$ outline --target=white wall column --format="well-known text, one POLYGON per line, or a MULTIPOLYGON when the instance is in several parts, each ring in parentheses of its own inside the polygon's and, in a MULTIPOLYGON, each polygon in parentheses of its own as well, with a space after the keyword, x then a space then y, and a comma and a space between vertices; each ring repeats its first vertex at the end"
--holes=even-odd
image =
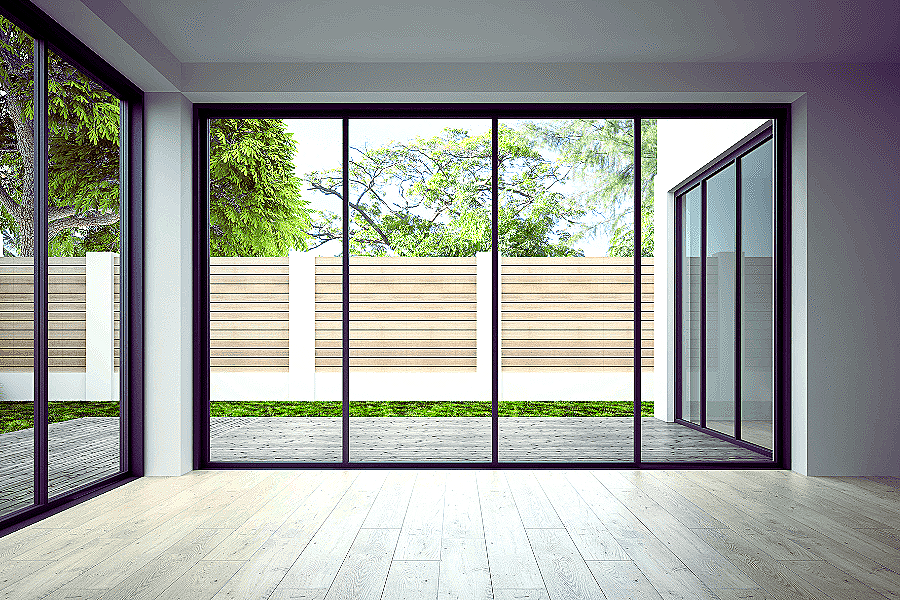
POLYGON ((289 396, 291 401, 315 401, 315 252, 292 251, 289 254, 289 396))
POLYGON ((492 267, 491 252, 477 252, 476 257, 476 370, 477 374, 476 397, 472 400, 481 401, 490 401, 492 386, 492 314, 492 267))
POLYGON ((85 399, 91 401, 110 401, 117 398, 116 389, 118 381, 114 368, 114 254, 107 252, 87 252, 86 257, 86 340, 86 356, 85 399))
POLYGON ((161 92, 144 94, 144 193, 145 335, 144 362, 145 366, 144 415, 145 474, 149 476, 177 476, 192 470, 193 445, 192 425, 193 419, 192 385, 193 351, 192 310, 192 122, 192 104, 180 93, 161 92))

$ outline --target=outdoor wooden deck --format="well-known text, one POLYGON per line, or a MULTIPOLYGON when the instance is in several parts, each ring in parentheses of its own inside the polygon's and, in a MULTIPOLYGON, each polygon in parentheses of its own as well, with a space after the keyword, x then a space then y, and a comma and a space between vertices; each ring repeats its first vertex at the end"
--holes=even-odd
MULTIPOLYGON (((355 462, 488 462, 490 458, 490 418, 351 418, 351 460, 355 462)), ((504 418, 500 420, 500 460, 506 462, 622 462, 632 460, 632 420, 628 418, 504 418)), ((339 418, 243 418, 213 418, 211 426, 211 459, 217 462, 339 462, 341 453, 341 426, 339 418)), ((119 420, 115 418, 89 417, 49 425, 49 492, 51 497, 70 491, 118 471, 119 420)), ((685 427, 645 417, 642 430, 642 457, 648 461, 765 461, 766 457, 685 427)), ((33 493, 33 441, 31 429, 0 435, 0 516, 30 505, 33 493)))
MULTIPOLYGON (((490 462, 490 419, 480 417, 424 418, 350 418, 350 460, 354 462, 490 462)), ((633 420, 629 418, 501 418, 499 429, 499 459, 504 462, 626 462, 633 460, 633 420)), ((258 462, 279 461, 312 462, 339 462, 341 453, 341 424, 339 418, 245 418, 212 418, 211 460, 216 461, 258 462)), ((664 422, 654 418, 643 418, 642 423, 642 458, 647 461, 695 462, 700 461, 768 461, 764 456, 683 426, 664 422)))
MULTIPOLYGON (((49 486, 47 495, 51 498, 66 493, 119 471, 119 419, 112 417, 87 417, 56 423, 49 424, 48 451, 49 486)), ((0 435, 0 516, 31 505, 33 498, 33 429, 28 429, 0 435)))

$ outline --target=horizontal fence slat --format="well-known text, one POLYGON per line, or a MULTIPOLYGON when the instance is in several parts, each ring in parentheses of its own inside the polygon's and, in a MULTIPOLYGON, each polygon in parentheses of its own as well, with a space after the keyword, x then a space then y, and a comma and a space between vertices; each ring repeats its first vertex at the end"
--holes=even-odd
MULTIPOLYGON (((633 339, 634 259, 625 257, 501 257, 501 352, 503 370, 628 370, 633 339)), ((357 370, 473 371, 476 363, 477 266, 475 257, 350 257, 351 366, 357 370)), ((211 368, 215 371, 287 372, 290 352, 290 261, 288 257, 211 257, 210 262, 210 328, 211 368)), ((49 334, 52 360, 58 369, 84 370, 85 316, 85 258, 51 260, 49 334)), ((33 258, 0 259, 0 368, 28 368, 33 350, 33 258)), ((310 288, 314 323, 316 370, 328 371, 340 368, 342 329, 342 258, 318 256, 314 261, 315 282, 310 288)), ((645 369, 653 367, 654 259, 643 258, 641 279, 642 343, 645 369)), ((771 258, 745 260, 746 283, 757 286, 745 292, 747 308, 757 293, 763 320, 770 296, 771 258), (760 284, 751 283, 750 270, 759 275, 760 284)), ((755 343, 763 347, 772 337, 765 327, 755 343)), ((116 256, 114 294, 119 290, 119 262, 116 256)), ((118 325, 116 321, 114 349, 118 365, 118 325)), ((751 328, 754 318, 748 309, 745 321, 751 328)), ((120 315, 117 294, 115 317, 120 315)))

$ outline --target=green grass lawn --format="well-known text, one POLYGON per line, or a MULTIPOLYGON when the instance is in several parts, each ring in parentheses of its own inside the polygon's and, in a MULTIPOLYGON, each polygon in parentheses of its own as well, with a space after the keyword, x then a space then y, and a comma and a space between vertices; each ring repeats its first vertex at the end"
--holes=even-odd
MULTIPOLYGON (((49 422, 54 423, 90 416, 119 417, 119 407, 118 402, 106 402, 64 401, 64 402, 49 402, 49 422)), ((0 401, 0 434, 29 428, 33 427, 33 402, 14 402, 0 401)))
MULTIPOLYGON (((350 402, 350 417, 491 417, 490 402, 411 402, 350 402)), ((499 417, 628 417, 633 415, 633 403, 608 401, 580 402, 551 401, 547 402, 500 402, 499 417)), ((211 417, 341 417, 341 402, 263 402, 211 402, 211 417)), ((92 416, 119 417, 119 407, 117 402, 72 402, 49 402, 50 423, 92 416)), ((0 434, 33 427, 33 402, 0 402, 0 434)), ((642 402, 642 416, 648 417, 653 415, 653 402, 642 402)))
MULTIPOLYGON (((491 417, 491 402, 463 402, 388 401, 384 402, 350 402, 350 417, 491 417)), ((592 402, 566 402, 560 401, 524 402, 499 402, 499 417, 624 417, 633 416, 633 404, 629 402, 598 401, 592 402)), ((211 402, 211 417, 233 417, 237 416, 256 417, 296 416, 313 417, 341 417, 341 402, 211 402)), ((642 402, 642 416, 653 416, 653 402, 642 402)))

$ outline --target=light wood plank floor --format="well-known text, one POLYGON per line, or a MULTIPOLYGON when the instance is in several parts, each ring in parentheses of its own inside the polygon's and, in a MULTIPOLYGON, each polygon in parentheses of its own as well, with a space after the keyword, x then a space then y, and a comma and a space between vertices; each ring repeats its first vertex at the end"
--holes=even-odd
POLYGON ((208 600, 391 599, 690 599, 827 600, 900 598, 900 478, 809 478, 785 471, 412 471, 303 471, 196 471, 177 478, 142 478, 0 539, 0 599, 175 599, 208 600))

